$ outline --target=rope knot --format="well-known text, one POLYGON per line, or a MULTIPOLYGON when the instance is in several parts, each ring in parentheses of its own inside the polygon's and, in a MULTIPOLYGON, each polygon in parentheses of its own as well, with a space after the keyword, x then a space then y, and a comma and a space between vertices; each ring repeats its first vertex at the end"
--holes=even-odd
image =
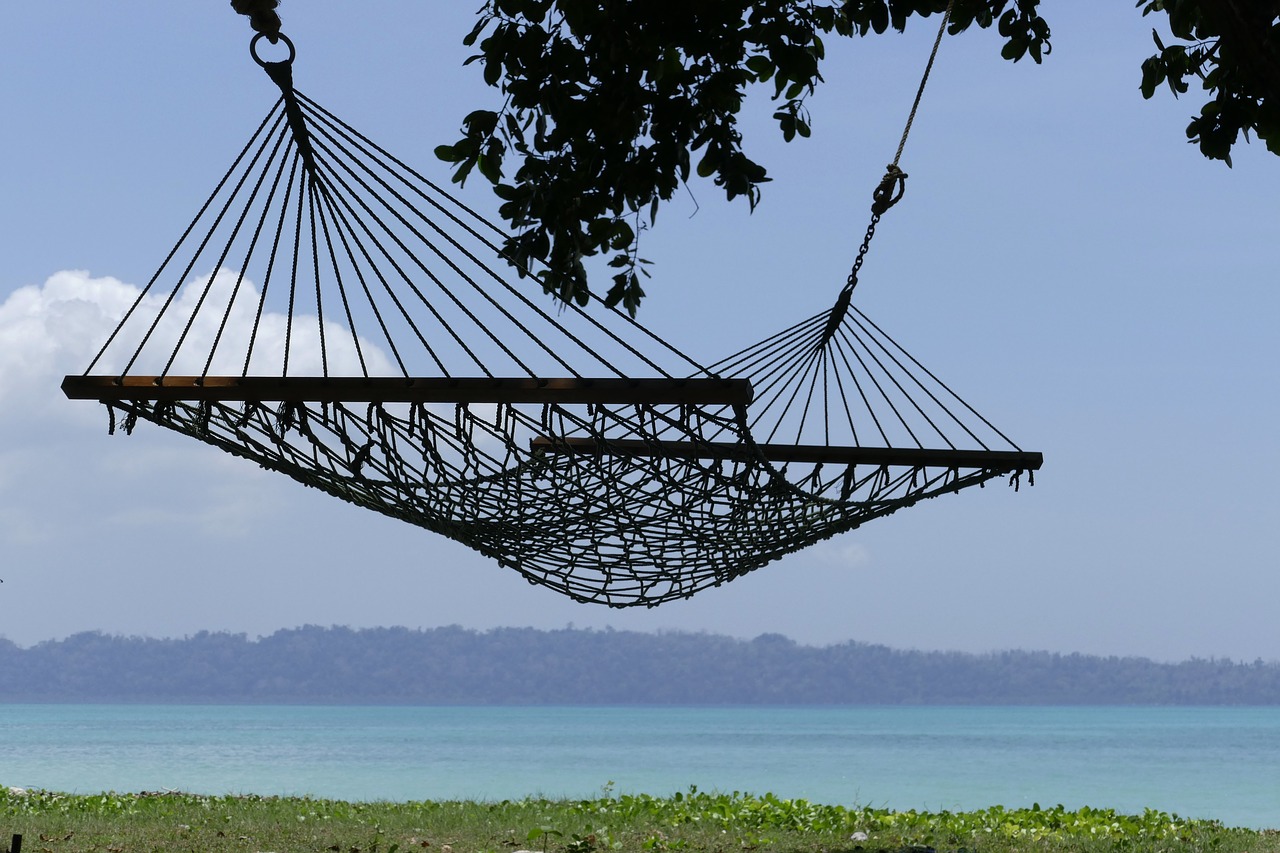
POLYGON ((851 303, 851 297, 857 279, 851 277, 851 281, 842 289, 835 304, 828 315, 827 322, 816 349, 825 349, 843 322, 851 303))
POLYGON ((880 183, 874 191, 872 208, 873 214, 878 215, 882 214, 897 203, 904 195, 907 175, 895 164, 890 164, 880 183))
POLYGON ((249 17, 251 26, 255 31, 266 36, 271 43, 275 44, 279 41, 282 24, 280 17, 275 10, 279 4, 279 0, 231 0, 231 5, 236 12, 249 17))

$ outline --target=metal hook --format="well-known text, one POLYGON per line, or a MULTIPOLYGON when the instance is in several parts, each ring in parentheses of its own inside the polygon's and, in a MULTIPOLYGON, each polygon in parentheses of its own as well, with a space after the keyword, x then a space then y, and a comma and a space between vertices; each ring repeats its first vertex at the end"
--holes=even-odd
MULTIPOLYGON (((265 69, 270 65, 291 65, 296 57, 296 48, 290 39, 282 33, 278 33, 278 42, 282 42, 288 49, 289 53, 287 58, 278 62, 270 62, 260 57, 257 51, 258 43, 265 38, 271 38, 265 33, 257 33, 250 42, 250 53, 255 62, 265 69)), ((277 42, 273 39, 273 43, 277 42)))

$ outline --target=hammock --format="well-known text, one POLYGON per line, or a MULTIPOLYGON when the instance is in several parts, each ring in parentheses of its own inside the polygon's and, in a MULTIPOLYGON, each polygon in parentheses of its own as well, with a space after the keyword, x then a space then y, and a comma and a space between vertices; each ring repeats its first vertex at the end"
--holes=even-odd
POLYGON ((586 307, 554 302, 505 280, 500 231, 454 197, 292 87, 293 44, 285 62, 264 62, 255 49, 250 50, 282 93, 85 372, 64 378, 66 396, 105 403, 112 431, 146 421, 187 435, 357 505, 444 535, 574 599, 620 606, 657 604, 724 583, 800 549, 927 498, 1040 468, 1041 454, 1021 451, 849 302, 855 275, 835 306, 717 364, 703 366, 597 297, 586 307))

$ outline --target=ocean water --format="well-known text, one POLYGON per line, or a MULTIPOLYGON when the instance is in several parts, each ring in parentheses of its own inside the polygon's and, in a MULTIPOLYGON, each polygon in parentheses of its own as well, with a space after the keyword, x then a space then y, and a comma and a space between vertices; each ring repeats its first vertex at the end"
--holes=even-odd
POLYGON ((590 797, 603 792, 669 794, 695 786, 705 791, 765 793, 834 804, 937 810, 1029 805, 1101 806, 1136 813, 1147 807, 1254 828, 1280 828, 1280 708, 1018 707, 748 707, 383 707, 115 705, 0 705, 0 784, 75 792, 164 790, 295 795, 357 800, 500 799, 529 796, 590 797))

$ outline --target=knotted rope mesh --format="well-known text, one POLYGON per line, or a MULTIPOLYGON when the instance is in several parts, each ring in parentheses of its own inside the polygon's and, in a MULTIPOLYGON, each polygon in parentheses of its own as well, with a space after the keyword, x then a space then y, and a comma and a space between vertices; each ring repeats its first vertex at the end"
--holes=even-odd
POLYGON ((617 606, 653 605, 726 582, 790 553, 920 500, 1039 466, 1039 454, 1023 453, 846 301, 707 368, 601 301, 584 307, 551 303, 529 276, 507 281, 500 232, 470 208, 292 87, 292 44, 289 62, 260 62, 283 93, 83 375, 63 381, 68 396, 101 400, 127 432, 141 419, 186 434, 345 500, 449 537, 573 599, 617 606))

